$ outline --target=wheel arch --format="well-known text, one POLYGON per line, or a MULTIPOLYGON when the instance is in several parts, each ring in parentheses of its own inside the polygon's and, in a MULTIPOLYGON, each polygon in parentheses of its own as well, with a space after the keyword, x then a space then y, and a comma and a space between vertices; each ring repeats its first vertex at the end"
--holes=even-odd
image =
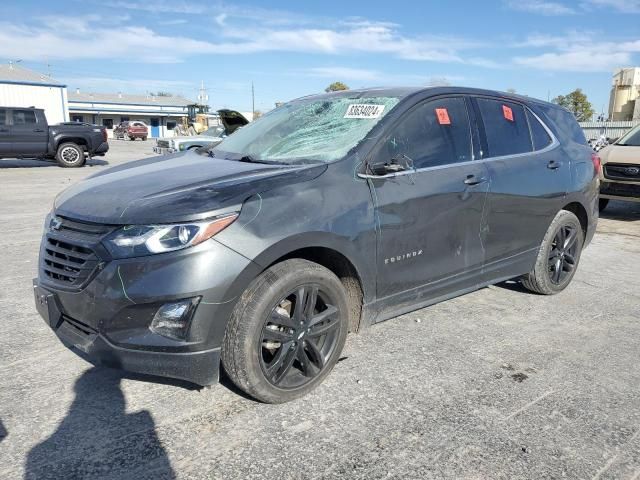
POLYGON ((587 210, 581 202, 575 201, 563 206, 562 210, 568 211, 576 215, 580 222, 582 229, 585 240, 587 238, 589 221, 587 210))
MULTIPOLYGON (((355 247, 347 240, 326 232, 310 232, 284 239, 269 247, 253 257, 253 263, 259 265, 262 272, 274 265, 283 261, 294 258, 300 258, 319 264, 331 271, 341 280, 346 292, 350 308, 349 317, 350 331, 357 331, 361 328, 362 306, 375 291, 375 279, 368 270, 367 265, 352 251, 355 247)), ((372 260, 371 265, 375 265, 372 260)))
POLYGON ((68 136, 60 136, 55 138, 55 151, 57 151, 60 146, 65 143, 72 143, 76 144, 81 147, 88 147, 88 140, 82 137, 68 136))

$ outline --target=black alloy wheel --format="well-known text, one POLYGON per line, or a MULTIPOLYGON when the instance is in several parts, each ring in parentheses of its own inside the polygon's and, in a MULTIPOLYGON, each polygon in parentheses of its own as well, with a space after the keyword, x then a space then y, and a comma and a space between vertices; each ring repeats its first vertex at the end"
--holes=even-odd
POLYGON ((578 247, 578 232, 574 226, 566 225, 559 228, 554 238, 548 259, 549 271, 549 276, 552 283, 559 285, 563 283, 567 276, 571 274, 576 266, 576 255, 578 247))
POLYGON ((328 294, 315 284, 308 284, 300 286, 280 300, 271 312, 264 324, 259 346, 261 367, 266 378, 272 385, 282 389, 291 389, 298 388, 308 383, 321 373, 327 365, 327 361, 334 351, 338 342, 340 325, 338 308, 330 302, 328 294))

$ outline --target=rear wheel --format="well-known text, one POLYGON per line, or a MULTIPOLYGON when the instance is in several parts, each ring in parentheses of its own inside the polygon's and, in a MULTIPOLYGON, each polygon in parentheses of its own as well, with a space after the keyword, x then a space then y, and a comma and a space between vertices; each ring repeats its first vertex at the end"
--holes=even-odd
POLYGON ((122 137, 124 141, 125 140, 130 140, 130 138, 128 134, 128 133, 125 132, 122 137))
POLYGON ((610 200, 608 199, 599 198, 599 211, 603 211, 608 205, 610 200))
POLYGON ((141 138, 143 139, 141 140, 146 141, 147 139, 147 137, 145 136, 141 138))
POLYGON ((68 168, 81 167, 85 162, 85 158, 84 151, 81 147, 74 143, 69 142, 59 145, 56 156, 56 159, 60 166, 68 168))
POLYGON ((348 329, 348 310, 346 293, 340 281, 332 272, 317 264, 301 259, 291 259, 275 265, 256 278, 241 297, 235 308, 226 330, 222 356, 222 360, 226 373, 237 386, 256 399, 269 403, 282 403, 303 396, 321 383, 335 365, 344 346, 348 329))
POLYGON ((558 293, 566 288, 571 281, 577 269, 583 245, 584 237, 581 225, 577 217, 572 212, 561 210, 556 216, 552 222, 542 242, 535 265, 533 270, 522 279, 522 283, 528 290, 538 293, 548 295, 558 293))

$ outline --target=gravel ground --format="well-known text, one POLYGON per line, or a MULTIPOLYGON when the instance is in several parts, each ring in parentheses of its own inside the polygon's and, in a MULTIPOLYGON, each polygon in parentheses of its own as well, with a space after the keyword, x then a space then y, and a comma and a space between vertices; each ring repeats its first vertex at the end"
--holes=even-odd
POLYGON ((102 168, 151 154, 152 143, 113 141, 110 153, 85 169, 63 169, 47 162, 0 160, 0 326, 0 478, 82 478, 183 479, 340 478, 369 479, 388 478, 640 478, 640 348, 640 204, 611 203, 569 289, 555 298, 528 294, 516 284, 502 284, 393 319, 349 338, 343 358, 324 384, 310 396, 282 406, 262 405, 242 396, 227 382, 202 392, 178 383, 131 376, 106 368, 95 368, 64 348, 36 314, 30 281, 35 275, 43 219, 59 190, 102 168))

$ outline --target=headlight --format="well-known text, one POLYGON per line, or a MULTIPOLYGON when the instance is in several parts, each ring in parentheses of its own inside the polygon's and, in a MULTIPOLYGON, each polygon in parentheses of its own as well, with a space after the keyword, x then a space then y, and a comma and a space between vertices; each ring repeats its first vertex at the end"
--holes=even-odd
POLYGON ((165 225, 135 225, 122 227, 104 240, 105 245, 113 257, 118 258, 133 257, 174 251, 197 245, 211 238, 232 223, 238 216, 238 212, 205 221, 165 225))
POLYGON ((178 145, 180 146, 178 147, 180 151, 183 151, 185 148, 185 144, 182 143, 178 145))

